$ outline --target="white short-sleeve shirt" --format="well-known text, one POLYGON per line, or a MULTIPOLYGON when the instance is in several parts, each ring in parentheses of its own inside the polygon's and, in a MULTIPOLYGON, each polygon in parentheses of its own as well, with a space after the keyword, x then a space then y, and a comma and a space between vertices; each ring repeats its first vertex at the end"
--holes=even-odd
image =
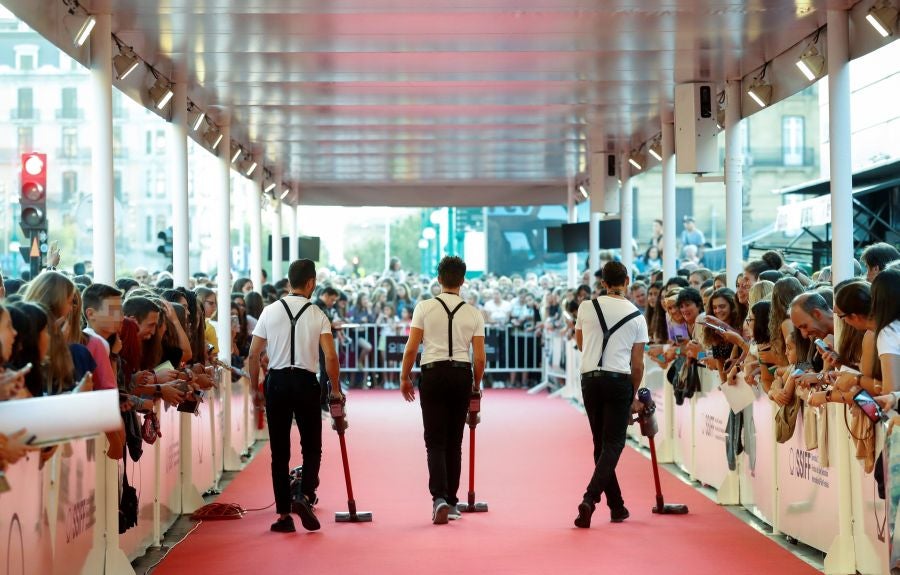
POLYGON ((876 345, 879 356, 886 355, 900 355, 900 320, 895 320, 881 331, 878 336, 876 345))
MULTIPOLYGON (((296 326, 294 360, 291 365, 291 321, 280 300, 264 307, 252 334, 266 340, 266 351, 269 358, 269 369, 282 369, 290 367, 298 367, 314 373, 319 373, 319 335, 331 333, 331 323, 319 307, 314 304, 310 305, 299 319, 296 326)), ((310 300, 302 296, 287 295, 283 299, 288 305, 294 317, 310 300)))
MULTIPOLYGON (((472 338, 477 336, 485 337, 484 319, 480 311, 468 304, 464 304, 454 315, 452 328, 453 332, 453 351, 451 359, 448 338, 448 315, 441 303, 435 298, 418 302, 414 310, 411 322, 411 327, 423 330, 423 338, 424 348, 421 360, 422 365, 438 361, 454 360, 464 362, 471 362, 469 351, 472 338)), ((438 296, 452 312, 463 300, 455 294, 443 293, 438 296)))
MULTIPOLYGON (((645 343, 649 341, 646 321, 643 315, 638 315, 619 328, 612 336, 603 356, 603 370, 631 374, 631 351, 635 343, 645 343)), ((599 364, 604 338, 598 316, 591 300, 587 299, 579 305, 575 329, 582 330, 583 354, 581 372, 586 373, 600 368, 599 364)), ((635 311, 639 311, 632 303, 626 300, 605 296, 598 298, 608 329, 612 327, 625 317, 635 311)))

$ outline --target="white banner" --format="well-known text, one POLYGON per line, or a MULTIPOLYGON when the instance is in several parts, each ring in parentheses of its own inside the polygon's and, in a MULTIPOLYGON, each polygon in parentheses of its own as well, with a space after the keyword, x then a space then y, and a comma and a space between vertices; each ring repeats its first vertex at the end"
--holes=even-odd
POLYGON ((12 401, 0 402, 0 433, 11 435, 23 428, 27 429, 27 434, 35 436, 32 445, 42 445, 90 436, 102 432, 120 429, 122 425, 117 390, 103 390, 79 393, 70 393, 53 396, 31 398, 12 401))
POLYGON ((778 206, 774 231, 800 231, 802 228, 827 224, 831 222, 831 198, 828 194, 818 197, 798 202, 778 206))

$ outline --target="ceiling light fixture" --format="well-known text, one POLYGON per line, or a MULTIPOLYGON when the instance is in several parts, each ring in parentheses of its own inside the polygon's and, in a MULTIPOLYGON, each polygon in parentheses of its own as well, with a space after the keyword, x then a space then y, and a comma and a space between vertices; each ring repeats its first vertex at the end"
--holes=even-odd
POLYGON ((140 60, 134 52, 132 47, 126 45, 113 34, 113 38, 118 48, 119 54, 113 57, 113 66, 118 80, 123 80, 139 67, 140 60))
POLYGON ((653 157, 658 161, 662 162, 662 158, 661 135, 652 142, 648 150, 649 154, 653 157))
POLYGON ((637 170, 643 170, 644 165, 646 165, 646 155, 639 151, 635 151, 630 154, 628 160, 629 164, 637 170))
POLYGON ((272 180, 264 189, 264 193, 270 193, 275 189, 277 184, 273 181, 272 180))
POLYGON ((873 6, 867 14, 866 19, 875 30, 883 37, 887 37, 893 35, 895 30, 895 26, 898 16, 898 9, 888 3, 882 1, 873 6))
POLYGON ((150 96, 158 110, 164 109, 174 95, 172 88, 172 84, 165 78, 159 74, 156 70, 151 67, 151 71, 156 78, 156 81, 149 91, 150 96))
POLYGON ((821 75, 825 68, 825 58, 818 52, 817 45, 821 29, 815 33, 815 37, 800 57, 796 64, 798 68, 809 81, 814 81, 821 75))
POLYGON ((231 163, 236 162, 243 152, 243 150, 239 144, 232 142, 231 147, 232 154, 231 163))
POLYGON ((209 124, 209 128, 203 136, 204 140, 207 144, 212 150, 216 150, 218 146, 224 137, 220 130, 215 125, 209 124))
POLYGON ((96 24, 96 17, 85 10, 77 0, 63 0, 68 7, 68 11, 69 15, 82 19, 78 28, 74 36, 74 43, 77 47, 81 47, 85 44, 96 24))
POLYGON ((580 183, 578 186, 578 190, 582 197, 586 200, 589 198, 589 193, 585 184, 586 183, 580 183))
POLYGON ((189 121, 193 131, 197 132, 206 117, 205 113, 195 105, 192 101, 188 101, 188 107, 189 121))
POLYGON ((240 162, 239 167, 240 171, 244 173, 248 178, 252 175, 258 166, 258 163, 251 157, 247 156, 240 162))
POLYGON ((285 184, 283 183, 282 185, 286 186, 280 195, 279 200, 284 200, 289 194, 291 190, 291 188, 285 184))
POLYGON ((764 80, 768 64, 767 62, 763 67, 760 75, 756 78, 754 80, 747 92, 748 95, 763 109, 771 103, 772 93, 773 89, 771 84, 764 80))

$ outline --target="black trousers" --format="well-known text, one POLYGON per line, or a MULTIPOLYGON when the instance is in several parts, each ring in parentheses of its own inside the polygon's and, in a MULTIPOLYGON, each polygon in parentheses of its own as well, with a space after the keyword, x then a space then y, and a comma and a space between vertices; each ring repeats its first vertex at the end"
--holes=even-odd
POLYGON ((303 469, 301 487, 302 493, 312 499, 318 486, 322 452, 322 421, 319 406, 319 384, 314 373, 302 370, 273 370, 268 373, 265 386, 266 412, 270 438, 272 483, 276 502, 276 512, 280 514, 291 513, 291 504, 289 470, 291 450, 291 424, 296 421, 300 434, 303 469))
POLYGON ((419 392, 424 428, 424 439, 426 447, 429 476, 429 489, 433 500, 442 498, 452 505, 458 504, 457 493, 460 481, 461 465, 461 446, 473 382, 473 375, 470 368, 450 367, 436 367, 422 372, 419 387, 419 392))
POLYGON ((616 466, 625 445, 627 428, 631 421, 631 408, 634 392, 630 374, 622 377, 602 375, 598 377, 582 378, 582 391, 584 407, 588 417, 594 444, 593 459, 595 468, 583 498, 595 503, 599 502, 602 494, 606 494, 607 504, 611 510, 621 508, 624 504, 619 484, 615 472, 616 466))

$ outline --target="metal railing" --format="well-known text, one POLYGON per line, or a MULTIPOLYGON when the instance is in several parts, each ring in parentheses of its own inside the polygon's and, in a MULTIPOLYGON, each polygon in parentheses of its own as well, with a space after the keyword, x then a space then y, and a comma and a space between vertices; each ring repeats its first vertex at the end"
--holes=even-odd
MULTIPOLYGON (((337 348, 342 373, 399 373, 403 355, 408 338, 408 325, 398 324, 353 324, 338 331, 337 348)), ((518 328, 488 326, 485 331, 485 346, 487 361, 485 373, 541 373, 545 352, 540 332, 518 328)), ((416 366, 421 358, 417 357, 416 366)))

